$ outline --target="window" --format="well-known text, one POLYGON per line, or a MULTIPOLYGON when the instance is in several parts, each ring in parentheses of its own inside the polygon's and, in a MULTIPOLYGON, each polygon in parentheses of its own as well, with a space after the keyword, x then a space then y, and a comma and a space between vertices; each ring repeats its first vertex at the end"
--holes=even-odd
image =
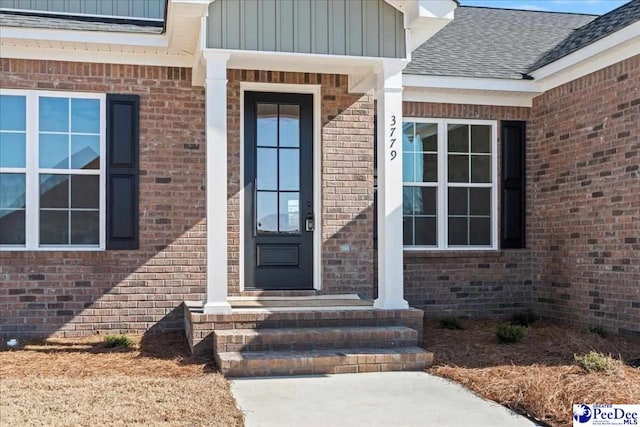
POLYGON ((497 160, 495 155, 497 147, 496 126, 493 121, 429 119, 412 119, 403 123, 403 241, 406 249, 495 249, 497 245, 497 160))
POLYGON ((0 248, 7 250, 70 249, 104 249, 104 196, 105 96, 94 94, 13 90, 3 89, 0 93, 0 248))

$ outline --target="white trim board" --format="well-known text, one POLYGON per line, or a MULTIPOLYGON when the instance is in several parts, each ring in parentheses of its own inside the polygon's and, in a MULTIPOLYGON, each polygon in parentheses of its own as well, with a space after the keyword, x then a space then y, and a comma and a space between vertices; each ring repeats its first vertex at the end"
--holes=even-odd
MULTIPOLYGON (((257 82, 240 82, 240 180, 244 175, 244 91, 313 94, 313 193, 315 226, 313 240, 313 290, 322 290, 322 169, 321 165, 322 153, 321 148, 322 144, 321 97, 321 85, 300 84, 263 83, 257 82)), ((241 183, 239 194, 240 199, 239 206, 240 233, 239 240, 239 287, 241 292, 245 290, 244 274, 244 199, 245 195, 244 188, 241 183)))

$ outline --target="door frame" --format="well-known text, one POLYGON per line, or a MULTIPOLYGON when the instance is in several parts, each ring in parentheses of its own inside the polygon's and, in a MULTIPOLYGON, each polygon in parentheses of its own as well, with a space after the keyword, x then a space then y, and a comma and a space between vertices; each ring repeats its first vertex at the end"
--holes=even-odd
POLYGON ((314 219, 315 227, 313 233, 313 290, 321 290, 322 282, 322 218, 321 191, 322 187, 321 150, 321 85, 248 82, 240 82, 240 175, 241 179, 239 195, 239 219, 240 225, 239 248, 239 286, 241 292, 245 290, 245 243, 244 239, 245 235, 244 224, 245 191, 243 183, 245 157, 244 152, 244 122, 245 118, 244 109, 244 103, 245 91, 258 92, 271 92, 305 94, 311 94, 313 98, 313 187, 314 219))

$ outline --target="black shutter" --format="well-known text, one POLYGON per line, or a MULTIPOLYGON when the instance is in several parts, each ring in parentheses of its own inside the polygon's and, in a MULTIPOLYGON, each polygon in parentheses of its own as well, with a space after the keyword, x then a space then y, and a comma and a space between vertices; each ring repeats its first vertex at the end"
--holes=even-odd
POLYGON ((127 250, 138 249, 139 239, 138 217, 139 213, 139 198, 138 194, 139 180, 139 95, 126 95, 108 94, 106 118, 107 123, 106 186, 106 224, 106 245, 108 250, 127 250))
POLYGON ((526 126, 524 121, 501 121, 502 164, 501 191, 502 198, 501 217, 501 247, 507 249, 525 248, 525 224, 526 220, 525 201, 526 180, 525 171, 525 154, 526 126))

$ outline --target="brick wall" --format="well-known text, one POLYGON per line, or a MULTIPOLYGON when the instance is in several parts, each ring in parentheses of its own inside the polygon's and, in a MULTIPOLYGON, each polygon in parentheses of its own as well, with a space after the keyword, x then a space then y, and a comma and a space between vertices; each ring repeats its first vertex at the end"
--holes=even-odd
POLYGON ((535 99, 532 110, 528 172, 530 213, 528 224, 528 237, 534 257, 534 307, 548 317, 584 325, 599 325, 622 333, 640 335, 640 55, 627 60, 551 90, 535 99))
POLYGON ((321 136, 322 150, 321 168, 322 234, 322 290, 326 293, 357 293, 370 299, 373 288, 373 215, 371 207, 373 200, 373 100, 371 95, 354 95, 348 93, 348 79, 346 75, 257 71, 249 70, 228 70, 228 133, 229 179, 228 183, 229 205, 228 217, 229 225, 229 294, 239 294, 240 212, 240 85, 241 81, 252 82, 298 84, 320 84, 322 100, 321 120, 322 124, 321 136))
MULTIPOLYGON (((512 312, 524 310, 531 307, 531 255, 529 250, 501 250, 497 251, 458 251, 436 252, 405 252, 404 261, 405 297, 411 305, 423 309, 426 317, 439 317, 446 314, 474 317, 502 316, 512 312)), ((498 130, 500 120, 529 120, 530 108, 472 105, 404 102, 404 119, 413 117, 436 118, 453 118, 498 120, 498 130)), ((500 136, 498 131, 498 154, 500 151, 500 136)))
POLYGON ((80 252, 0 252, 0 336, 31 335, 84 335, 99 330, 145 331, 151 328, 170 329, 182 327, 182 313, 176 309, 183 301, 203 298, 205 283, 204 173, 205 169, 204 144, 204 92, 202 88, 192 88, 190 69, 144 66, 87 64, 47 61, 0 59, 0 86, 6 88, 81 91, 101 93, 128 93, 140 95, 140 249, 136 251, 80 252))

